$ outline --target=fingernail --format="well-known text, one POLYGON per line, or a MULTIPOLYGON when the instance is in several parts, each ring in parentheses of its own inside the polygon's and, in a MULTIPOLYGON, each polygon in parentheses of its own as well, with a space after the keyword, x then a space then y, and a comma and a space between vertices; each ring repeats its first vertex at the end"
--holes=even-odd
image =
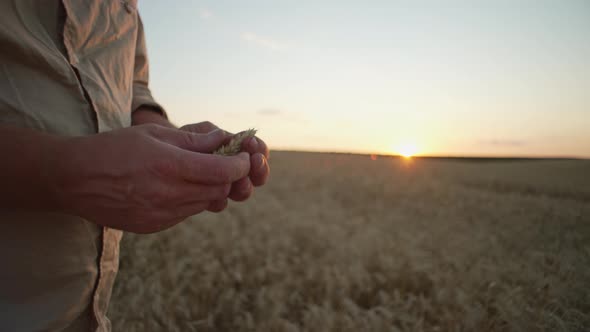
POLYGON ((262 155, 260 155, 260 159, 259 157, 260 162, 258 166, 258 168, 259 170, 265 168, 266 162, 266 158, 262 155))
POLYGON ((258 144, 259 146, 257 139, 254 137, 253 136, 250 140, 249 145, 252 150, 256 151, 258 148, 258 144))

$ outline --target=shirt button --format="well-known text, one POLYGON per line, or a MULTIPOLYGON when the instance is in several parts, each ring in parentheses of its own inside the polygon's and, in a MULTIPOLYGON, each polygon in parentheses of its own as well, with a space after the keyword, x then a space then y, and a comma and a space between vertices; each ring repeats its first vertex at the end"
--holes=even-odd
POLYGON ((70 63, 75 65, 76 64, 78 63, 78 57, 75 55, 77 54, 71 53, 69 57, 70 59, 70 63))

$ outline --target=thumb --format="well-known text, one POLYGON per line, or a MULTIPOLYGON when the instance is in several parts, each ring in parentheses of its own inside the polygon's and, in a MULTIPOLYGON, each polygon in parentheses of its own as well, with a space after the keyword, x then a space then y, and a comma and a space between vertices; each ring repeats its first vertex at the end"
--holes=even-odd
POLYGON ((205 134, 199 134, 197 133, 179 130, 171 130, 165 137, 159 136, 166 142, 185 150, 203 153, 211 153, 224 143, 226 138, 226 134, 223 130, 217 129, 205 134))

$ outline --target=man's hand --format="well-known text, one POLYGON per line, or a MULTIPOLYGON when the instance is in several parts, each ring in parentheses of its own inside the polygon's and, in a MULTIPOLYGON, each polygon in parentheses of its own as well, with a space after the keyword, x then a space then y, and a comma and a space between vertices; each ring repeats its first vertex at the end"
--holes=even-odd
MULTIPOLYGON (((250 153, 250 171, 248 175, 240 179, 232 184, 229 198, 235 201, 243 201, 249 198, 252 194, 255 186, 263 186, 267 180, 270 170, 267 159, 269 155, 269 150, 264 141, 256 137, 245 139, 242 143, 242 151, 250 153)), ((181 130, 196 134, 208 134, 220 129, 215 125, 209 122, 201 122, 201 123, 186 125, 180 128, 181 130)), ((227 198, 213 202, 209 209, 213 211, 222 211, 227 205, 227 198)), ((227 132, 223 144, 227 143, 233 135, 227 132)))
MULTIPOLYGON (((62 211, 83 217, 98 224, 137 233, 151 233, 170 227, 190 216, 206 210, 220 210, 220 202, 225 202, 236 182, 241 184, 251 171, 252 157, 245 153, 230 157, 209 154, 226 140, 227 136, 221 129, 205 133, 189 132, 151 124, 130 127, 96 135, 67 139, 50 164, 59 166, 50 171, 54 176, 55 197, 62 211)), ((255 171, 257 184, 264 183, 260 171, 255 171)), ((257 167, 264 168, 266 164, 258 158, 257 167)))

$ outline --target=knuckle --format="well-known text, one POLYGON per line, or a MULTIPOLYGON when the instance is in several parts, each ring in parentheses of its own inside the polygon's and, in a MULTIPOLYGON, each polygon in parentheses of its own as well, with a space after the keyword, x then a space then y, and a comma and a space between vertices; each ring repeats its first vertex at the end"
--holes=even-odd
POLYGON ((153 123, 148 123, 150 124, 144 124, 140 126, 143 129, 147 132, 149 133, 156 134, 158 133, 160 128, 162 128, 158 125, 153 123))
POLYGON ((241 181, 237 183, 233 191, 232 195, 232 199, 236 201, 242 201, 246 200, 252 195, 253 191, 253 187, 249 179, 244 181, 241 181))
POLYGON ((225 136, 222 131, 218 130, 219 129, 215 129, 211 131, 210 131, 207 133, 202 135, 203 138, 207 139, 212 141, 215 140, 223 139, 225 136))
POLYGON ((195 147, 198 143, 197 135, 186 132, 187 133, 181 133, 183 134, 183 138, 182 138, 187 147, 195 147))
POLYGON ((211 199, 221 200, 227 198, 231 191, 231 184, 225 184, 220 186, 216 186, 212 191, 211 199))
POLYGON ((209 132, 217 128, 212 122, 208 121, 205 121, 198 123, 196 126, 199 132, 209 132))

